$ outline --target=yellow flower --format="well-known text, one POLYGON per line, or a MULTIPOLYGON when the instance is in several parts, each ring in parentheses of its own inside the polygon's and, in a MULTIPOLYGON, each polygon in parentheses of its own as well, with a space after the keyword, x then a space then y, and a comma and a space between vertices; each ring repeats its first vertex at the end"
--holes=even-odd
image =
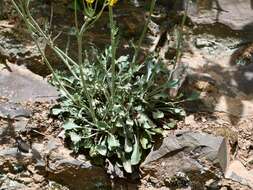
POLYGON ((109 6, 114 6, 114 4, 116 4, 118 0, 108 0, 109 4, 109 6))
POLYGON ((91 4, 95 1, 93 0, 86 0, 86 2, 89 4, 91 4))

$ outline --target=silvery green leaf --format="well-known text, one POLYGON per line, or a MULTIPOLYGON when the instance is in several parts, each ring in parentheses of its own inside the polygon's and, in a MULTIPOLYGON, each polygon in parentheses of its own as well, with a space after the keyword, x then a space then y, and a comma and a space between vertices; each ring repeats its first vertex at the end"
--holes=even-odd
POLYGON ((150 126, 148 122, 145 122, 143 125, 143 126, 145 129, 149 129, 152 128, 151 124, 150 126))
POLYGON ((159 111, 153 112, 152 111, 152 115, 154 119, 159 119, 164 118, 164 113, 158 110, 159 111))
POLYGON ((132 173, 132 169, 131 160, 130 159, 126 159, 124 154, 123 156, 122 154, 121 159, 123 167, 127 173, 132 173))
POLYGON ((123 127, 123 124, 119 122, 117 122, 115 126, 120 128, 123 127))
POLYGON ((89 155, 92 157, 93 157, 97 156, 97 152, 98 153, 95 145, 94 145, 90 147, 89 155))
POLYGON ((71 139, 71 140, 74 144, 78 143, 81 139, 81 137, 76 133, 72 131, 68 133, 71 139))
POLYGON ((154 69, 154 65, 151 63, 150 62, 147 66, 147 70, 146 81, 149 81, 152 74, 152 70, 154 69))
POLYGON ((138 111, 142 111, 143 109, 141 105, 134 108, 136 109, 134 110, 138 111))
POLYGON ((124 148, 125 152, 129 153, 132 152, 132 145, 130 140, 126 137, 125 136, 125 141, 124 148))
POLYGON ((155 95, 152 97, 156 100, 166 98, 168 97, 168 94, 164 93, 160 93, 155 95))
POLYGON ((139 113, 138 116, 138 122, 142 124, 143 124, 149 121, 149 119, 147 115, 143 113, 139 113))
POLYGON ((147 149, 151 148, 151 145, 148 137, 146 136, 148 135, 144 135, 140 138, 140 142, 143 148, 143 149, 147 149))
POLYGON ((133 149, 133 151, 131 157, 131 163, 132 165, 136 165, 139 164, 139 163, 141 159, 141 153, 139 143, 139 139, 135 136, 137 135, 134 135, 135 139, 135 143, 133 149))
POLYGON ((97 128, 101 130, 105 130, 109 128, 108 124, 107 123, 102 121, 98 121, 97 124, 97 128))
POLYGON ((166 87, 169 88, 173 88, 177 86, 179 82, 179 80, 175 79, 176 80, 172 80, 167 83, 166 87))
POLYGON ((157 134, 163 135, 163 130, 160 128, 154 128, 151 130, 157 134))
POLYGON ((120 56, 116 61, 116 63, 120 63, 124 62, 126 65, 128 62, 129 56, 120 56))
POLYGON ((163 125, 163 129, 172 129, 176 127, 176 124, 172 122, 171 123, 167 123, 163 125))
POLYGON ((133 119, 132 121, 129 117, 126 121, 126 124, 130 126, 133 126, 134 124, 133 119))
POLYGON ((108 146, 109 150, 111 150, 115 148, 120 147, 119 139, 118 141, 114 135, 110 134, 107 139, 108 146))
POLYGON ((181 116, 186 116, 186 112, 181 108, 174 108, 173 110, 175 114, 177 114, 181 116))
POLYGON ((96 147, 97 152, 103 156, 106 156, 107 152, 107 150, 106 141, 107 137, 100 137, 102 138, 98 141, 100 142, 96 147))
POLYGON ((68 122, 64 123, 62 127, 65 129, 63 130, 69 130, 81 128, 81 127, 77 125, 73 122, 71 121, 66 121, 68 122))
POLYGON ((64 109, 60 108, 54 108, 51 110, 51 114, 55 115, 55 116, 60 114, 61 113, 65 111, 64 109))

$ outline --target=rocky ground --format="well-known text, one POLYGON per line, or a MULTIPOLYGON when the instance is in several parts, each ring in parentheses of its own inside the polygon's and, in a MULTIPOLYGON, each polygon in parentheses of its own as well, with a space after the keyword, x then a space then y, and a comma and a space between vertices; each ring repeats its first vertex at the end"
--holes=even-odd
MULTIPOLYGON (((214 4, 212 9, 208 3, 190 4, 188 13, 189 21, 186 28, 187 32, 182 64, 187 67, 186 78, 183 84, 183 88, 198 90, 202 100, 186 106, 188 114, 184 121, 179 121, 175 129, 168 131, 167 137, 156 145, 141 166, 141 177, 140 181, 112 180, 103 168, 94 165, 82 155, 76 155, 66 146, 59 119, 50 116, 50 109, 56 102, 58 94, 55 88, 48 84, 45 77, 48 73, 34 45, 29 39, 15 15, 0 21, 0 55, 1 59, 0 68, 0 189, 12 190, 21 189, 27 190, 32 189, 117 189, 209 189, 253 189, 253 105, 252 98, 253 92, 252 67, 252 30, 251 24, 253 16, 251 1, 237 2, 225 0, 214 4), (17 137, 21 137, 28 145, 23 152, 19 145, 17 137), (246 64, 237 65, 238 62, 246 64)), ((168 56, 173 52, 173 37, 172 32, 168 26, 174 17, 170 17, 166 8, 166 2, 161 1, 159 8, 165 15, 153 21, 149 28, 149 39, 152 43, 146 50, 158 49, 161 58, 169 62, 168 56)), ((140 27, 135 25, 143 18, 143 13, 136 8, 129 8, 125 15, 119 15, 117 19, 122 19, 127 25, 124 36, 126 38, 132 34, 138 33, 140 27)), ((94 31, 89 34, 93 43, 99 38, 104 38, 99 42, 101 46, 108 41, 108 36, 101 34, 105 31, 94 31)), ((56 23, 54 27, 67 29, 65 21, 59 22, 65 6, 55 14, 56 23)), ((59 63, 46 47, 44 48, 56 68, 59 63)), ((101 21, 101 28, 106 28, 101 21)), ((13 11, 8 9, 6 15, 13 11)), ((65 43, 58 42, 60 46, 65 43)))

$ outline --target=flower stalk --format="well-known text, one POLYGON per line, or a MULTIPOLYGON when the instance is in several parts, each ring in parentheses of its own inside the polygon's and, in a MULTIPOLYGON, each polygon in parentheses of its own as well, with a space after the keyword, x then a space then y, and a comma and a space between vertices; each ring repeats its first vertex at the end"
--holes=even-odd
POLYGON ((111 65, 112 79, 111 90, 112 104, 112 106, 114 102, 114 98, 113 98, 115 94, 115 74, 116 76, 115 70, 115 66, 116 50, 116 38, 115 40, 116 33, 115 28, 116 28, 114 23, 113 16, 113 10, 112 6, 109 6, 109 18, 110 22, 111 36, 111 65))
POLYGON ((134 53, 131 65, 132 70, 133 68, 134 63, 138 60, 137 59, 140 51, 141 46, 143 42, 143 40, 146 34, 149 22, 151 21, 152 14, 153 14, 156 2, 156 0, 152 0, 150 6, 149 14, 146 22, 145 23, 145 24, 140 37, 137 43, 137 45, 134 49, 134 53))

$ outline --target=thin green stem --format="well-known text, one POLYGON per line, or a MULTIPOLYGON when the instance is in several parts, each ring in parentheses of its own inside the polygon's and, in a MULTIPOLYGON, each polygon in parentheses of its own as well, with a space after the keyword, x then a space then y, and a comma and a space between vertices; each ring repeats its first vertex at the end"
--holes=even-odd
MULTIPOLYGON (((88 91, 88 90, 85 79, 84 80, 83 63, 83 34, 78 28, 77 18, 77 14, 75 13, 75 17, 76 17, 75 21, 76 25, 76 33, 78 49, 78 62, 81 79, 81 82, 84 93, 88 101, 89 107, 89 108, 93 122, 95 123, 97 122, 96 119, 95 111, 92 104, 92 99, 88 91)), ((88 21, 87 19, 83 25, 84 26, 86 26, 89 21, 89 18, 88 21)), ((76 7, 74 8, 76 9, 76 7)), ((74 11, 76 12, 76 10, 74 11)))
POLYGON ((75 0, 75 25, 77 42, 78 50, 78 63, 80 74, 82 87, 85 95, 88 101, 89 107, 89 109, 93 122, 96 123, 96 118, 95 111, 92 104, 92 99, 89 94, 85 79, 84 80, 83 63, 83 36, 84 32, 82 30, 86 30, 85 29, 87 25, 90 21, 89 19, 85 20, 85 21, 80 30, 79 30, 77 12, 77 0, 75 0))
POLYGON ((94 21, 90 22, 88 26, 86 27, 87 29, 83 31, 81 27, 81 30, 82 34, 83 33, 88 29, 93 26, 96 21, 101 17, 104 10, 106 6, 106 3, 104 2, 103 6, 99 12, 93 20, 94 21))
POLYGON ((134 55, 131 63, 131 67, 133 70, 133 66, 137 59, 140 51, 140 48, 142 44, 144 38, 147 31, 148 25, 151 19, 151 17, 153 13, 155 7, 156 1, 157 0, 152 0, 150 5, 150 9, 148 17, 143 29, 143 30, 135 48, 134 55))
POLYGON ((62 89, 68 98, 75 103, 79 104, 75 99, 64 86, 59 78, 52 67, 44 53, 41 48, 38 42, 37 41, 34 37, 32 37, 35 42, 36 45, 46 64, 52 73, 54 78, 59 85, 60 87, 60 89, 62 89))
POLYGON ((115 70, 115 64, 116 50, 115 37, 116 33, 115 35, 116 30, 115 32, 115 27, 113 17, 113 10, 112 6, 109 6, 109 18, 110 22, 111 36, 111 65, 112 79, 111 90, 112 102, 112 106, 114 102, 115 88, 115 79, 116 75, 115 70))
POLYGON ((72 64, 76 66, 78 66, 78 64, 72 59, 67 55, 66 54, 65 52, 64 52, 56 46, 50 48, 54 49, 56 51, 58 51, 56 52, 60 54, 72 64))
MULTIPOLYGON (((12 0, 12 2, 19 14, 24 21, 32 38, 36 45, 46 64, 49 69, 52 73, 54 78, 59 85, 60 89, 62 89, 68 98, 72 100, 74 102, 78 104, 74 98, 64 86, 63 84, 55 72, 48 60, 41 48, 37 40, 34 36, 33 34, 36 30, 39 34, 40 32, 46 40, 49 40, 34 20, 33 18, 31 21, 32 16, 28 13, 27 14, 25 13, 30 11, 25 11, 23 7, 21 8, 18 6, 14 0, 12 0), (35 22, 37 25, 33 26, 35 22)), ((50 45, 52 44, 50 43, 49 43, 50 45)), ((28 7, 28 4, 27 5, 28 7)))

